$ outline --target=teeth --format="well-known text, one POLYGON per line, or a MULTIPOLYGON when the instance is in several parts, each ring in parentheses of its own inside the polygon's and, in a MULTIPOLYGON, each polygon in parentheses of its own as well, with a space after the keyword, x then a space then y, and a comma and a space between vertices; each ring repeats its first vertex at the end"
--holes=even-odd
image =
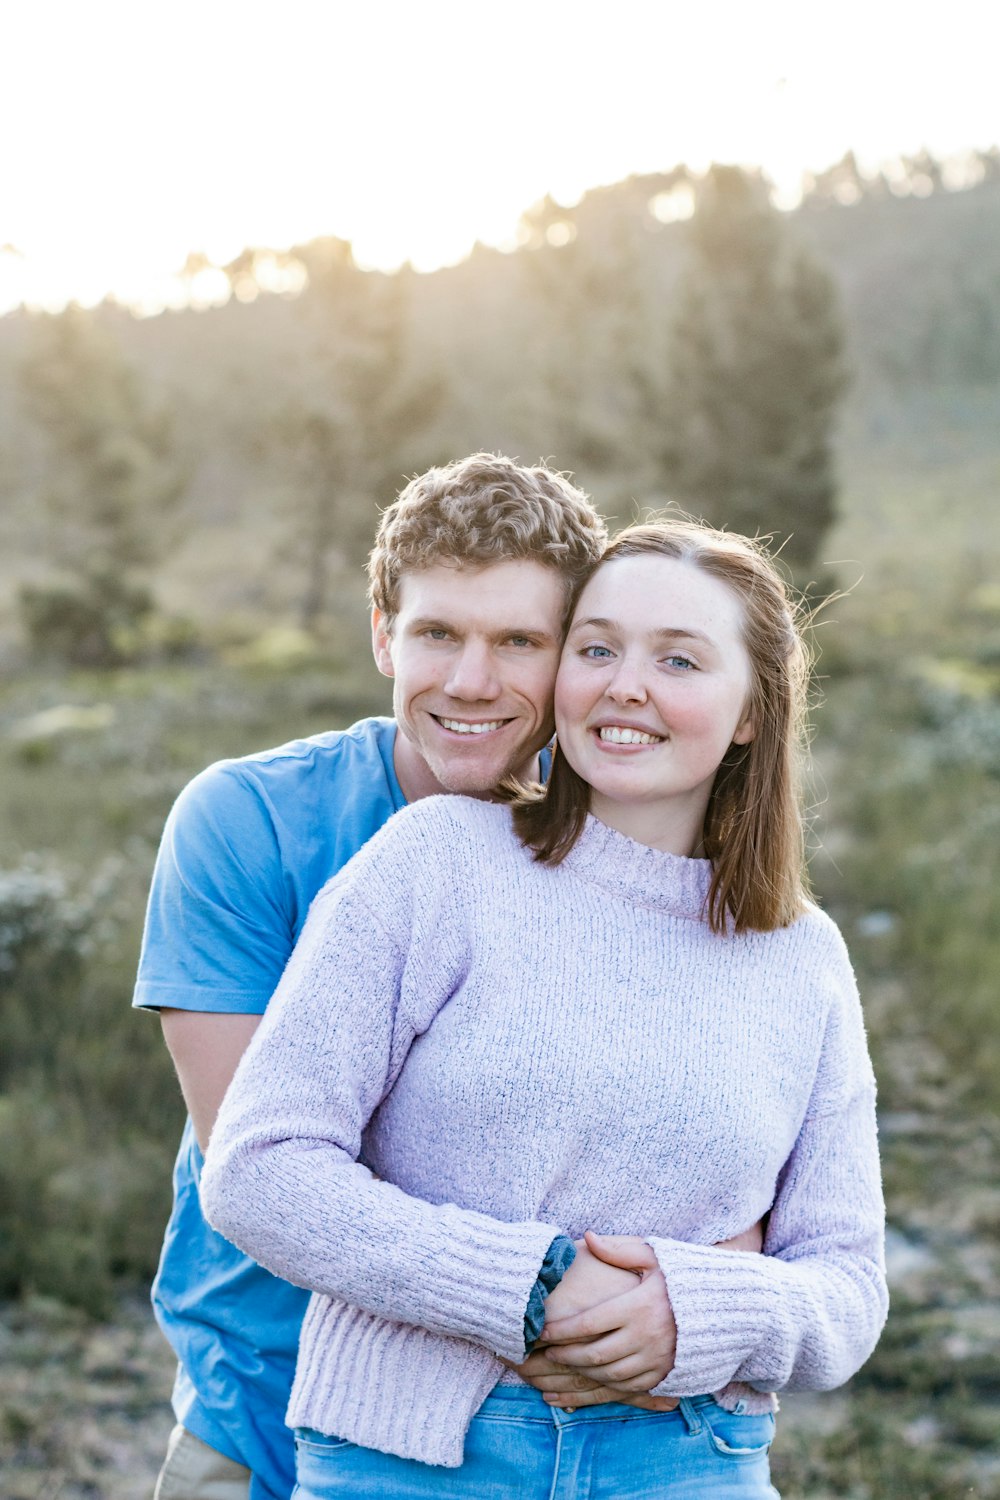
POLYGON ((614 743, 649 745, 661 742, 662 737, 649 734, 632 728, 615 726, 600 727, 599 734, 601 741, 614 743))
POLYGON ((470 722, 453 720, 441 717, 439 721, 445 728, 460 734, 479 734, 495 730, 501 727, 505 720, 492 721, 470 722))

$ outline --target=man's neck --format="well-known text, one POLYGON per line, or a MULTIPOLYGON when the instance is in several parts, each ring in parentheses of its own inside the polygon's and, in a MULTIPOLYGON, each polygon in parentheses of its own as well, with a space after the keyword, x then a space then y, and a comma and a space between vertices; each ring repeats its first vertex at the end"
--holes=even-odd
MULTIPOLYGON (((393 765, 400 788, 407 803, 414 802, 428 796, 444 794, 459 794, 483 800, 494 801, 496 797, 495 787, 480 788, 446 784, 438 780, 427 763, 397 729, 393 753, 393 765)), ((542 780, 540 754, 536 754, 523 766, 512 773, 525 782, 542 780)))

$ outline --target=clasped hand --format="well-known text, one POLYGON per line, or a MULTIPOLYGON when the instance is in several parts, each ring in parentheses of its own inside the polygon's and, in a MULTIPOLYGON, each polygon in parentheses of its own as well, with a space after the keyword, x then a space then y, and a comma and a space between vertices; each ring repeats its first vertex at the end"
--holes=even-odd
POLYGON ((511 1367, 542 1393, 550 1404, 572 1407, 618 1401, 652 1410, 673 1410, 677 1398, 649 1396, 648 1392, 668 1374, 674 1363, 676 1328, 665 1282, 650 1245, 635 1236, 598 1236, 588 1231, 583 1241, 576 1242, 577 1257, 547 1300, 545 1324, 535 1350, 521 1365, 511 1367))
MULTIPOLYGON (((571 1408, 617 1401, 654 1411, 673 1410, 679 1399, 648 1394, 674 1367, 677 1331, 666 1283, 651 1246, 637 1236, 599 1236, 589 1231, 576 1245, 577 1257, 547 1300, 545 1323, 534 1352, 514 1370, 543 1394, 547 1403, 571 1408)), ((719 1247, 759 1253, 763 1242, 763 1223, 759 1223, 719 1247)))

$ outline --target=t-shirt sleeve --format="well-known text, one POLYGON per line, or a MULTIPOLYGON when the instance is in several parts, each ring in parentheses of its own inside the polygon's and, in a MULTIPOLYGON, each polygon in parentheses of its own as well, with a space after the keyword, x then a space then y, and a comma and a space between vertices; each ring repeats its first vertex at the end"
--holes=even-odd
POLYGON ((167 820, 153 875, 133 1005, 153 1009, 164 1007, 211 1012, 261 1014, 278 983, 295 940, 277 838, 265 800, 237 764, 222 762, 208 768, 183 790, 167 820))

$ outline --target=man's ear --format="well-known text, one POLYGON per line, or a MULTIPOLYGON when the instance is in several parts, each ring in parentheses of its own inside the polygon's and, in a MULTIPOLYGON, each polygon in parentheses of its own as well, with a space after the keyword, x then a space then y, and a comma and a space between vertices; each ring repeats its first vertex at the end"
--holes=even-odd
POLYGON ((390 679, 395 675, 391 651, 391 632, 386 616, 378 608, 373 608, 371 618, 373 655, 379 672, 390 679))

